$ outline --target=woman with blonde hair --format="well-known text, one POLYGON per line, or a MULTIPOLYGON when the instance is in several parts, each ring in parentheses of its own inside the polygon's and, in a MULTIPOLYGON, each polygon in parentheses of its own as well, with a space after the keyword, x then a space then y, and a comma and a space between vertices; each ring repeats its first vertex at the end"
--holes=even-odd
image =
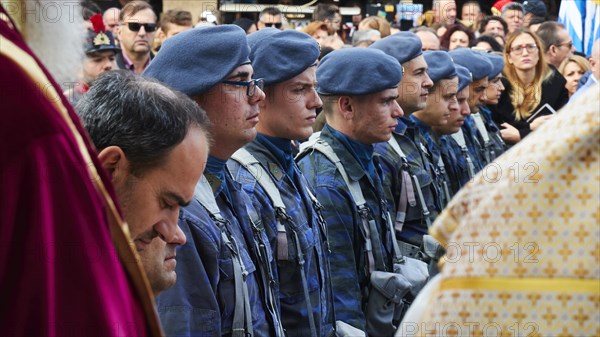
POLYGON ((525 30, 517 30, 507 38, 504 50, 505 65, 503 83, 506 88, 493 112, 495 122, 502 127, 501 134, 505 142, 512 144, 517 143, 553 115, 551 110, 543 108, 546 103, 552 110, 557 111, 567 103, 569 98, 568 93, 565 87, 566 81, 559 73, 552 70, 545 61, 542 42, 535 34, 525 30))
POLYGON ((566 87, 571 97, 575 93, 577 89, 578 83, 580 79, 584 73, 591 69, 589 62, 583 56, 574 55, 573 56, 566 58, 561 64, 558 69, 558 70, 563 76, 567 80, 566 87))

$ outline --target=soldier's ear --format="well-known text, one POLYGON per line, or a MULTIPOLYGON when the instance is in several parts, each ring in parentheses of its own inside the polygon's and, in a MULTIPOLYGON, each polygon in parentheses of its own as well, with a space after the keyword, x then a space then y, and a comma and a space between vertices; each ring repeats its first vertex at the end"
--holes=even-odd
POLYGON ((340 96, 337 103, 338 107, 338 109, 344 119, 349 120, 353 118, 354 117, 354 113, 352 103, 352 98, 348 96, 340 96))
POLYGON ((129 174, 130 165, 126 156, 121 148, 117 146, 110 146, 100 151, 98 157, 104 169, 108 172, 115 187, 117 187, 124 182, 129 174))

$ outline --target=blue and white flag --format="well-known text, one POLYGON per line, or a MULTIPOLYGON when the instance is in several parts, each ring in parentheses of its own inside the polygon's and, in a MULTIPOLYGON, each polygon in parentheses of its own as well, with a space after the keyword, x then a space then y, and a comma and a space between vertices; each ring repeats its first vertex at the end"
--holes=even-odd
POLYGON ((600 0, 563 0, 560 5, 558 22, 564 24, 572 39, 575 49, 590 56, 593 44, 596 39, 600 38, 600 0))

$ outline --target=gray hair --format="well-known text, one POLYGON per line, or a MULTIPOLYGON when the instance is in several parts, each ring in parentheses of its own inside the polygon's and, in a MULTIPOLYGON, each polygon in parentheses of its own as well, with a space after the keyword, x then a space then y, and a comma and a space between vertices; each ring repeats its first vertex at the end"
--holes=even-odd
POLYGON ((375 38, 381 38, 381 34, 378 30, 374 29, 368 29, 366 30, 358 30, 354 32, 352 39, 352 46, 355 47, 366 42, 367 46, 376 41, 372 40, 375 38))
POLYGON ((503 17, 508 10, 517 10, 522 12, 523 14, 524 12, 524 8, 522 4, 517 2, 510 2, 502 7, 502 11, 501 12, 503 17))
POLYGON ((125 70, 104 72, 93 84, 90 90, 77 104, 76 109, 96 148, 100 151, 109 146, 117 146, 122 149, 131 165, 132 174, 139 176, 145 172, 161 165, 174 147, 183 141, 191 127, 199 127, 208 138, 207 130, 210 123, 206 114, 196 103, 185 95, 169 88, 155 80, 143 78, 125 70))

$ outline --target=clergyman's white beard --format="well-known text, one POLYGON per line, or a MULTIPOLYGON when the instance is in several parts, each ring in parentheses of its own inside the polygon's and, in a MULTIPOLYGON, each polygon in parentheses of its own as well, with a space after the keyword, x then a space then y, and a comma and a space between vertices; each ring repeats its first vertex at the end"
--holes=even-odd
POLYGON ((27 15, 26 22, 27 42, 58 83, 64 88, 69 87, 69 83, 75 81, 81 72, 82 62, 84 55, 84 47, 86 36, 86 32, 84 27, 81 6, 73 6, 74 1, 58 0, 42 0, 38 1, 25 1, 30 11, 35 7, 36 15, 27 15))

